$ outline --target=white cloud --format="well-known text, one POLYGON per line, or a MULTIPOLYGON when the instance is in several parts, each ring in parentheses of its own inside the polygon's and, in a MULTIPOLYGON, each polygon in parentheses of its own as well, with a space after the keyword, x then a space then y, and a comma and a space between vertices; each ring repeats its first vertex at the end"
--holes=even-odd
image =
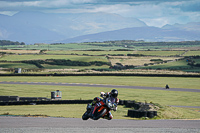
POLYGON ((127 2, 119 1, 121 0, 116 0, 113 2, 110 0, 43 0, 27 1, 23 1, 0 1, 0 13, 3 14, 12 15, 11 11, 12 12, 23 11, 38 11, 56 13, 71 13, 98 12, 115 13, 125 17, 133 17, 142 20, 146 23, 151 26, 158 26, 160 27, 166 24, 181 23, 185 23, 191 21, 200 21, 200 12, 194 12, 192 6, 200 4, 199 0, 179 0, 169 1, 165 0, 165 1, 138 0, 134 2, 130 0, 126 0, 127 2))
POLYGON ((17 13, 19 11, 0 11, 0 14, 4 14, 10 16, 11 16, 17 13))
POLYGON ((42 0, 40 1, 37 0, 33 1, 24 1, 20 2, 18 1, 19 2, 4 1, 0 1, 0 7, 5 8, 11 8, 16 7, 14 8, 20 10, 20 7, 43 7, 44 9, 47 8, 53 8, 57 7, 58 8, 60 7, 71 6, 75 4, 75 5, 77 4, 81 4, 95 2, 94 0, 42 0))

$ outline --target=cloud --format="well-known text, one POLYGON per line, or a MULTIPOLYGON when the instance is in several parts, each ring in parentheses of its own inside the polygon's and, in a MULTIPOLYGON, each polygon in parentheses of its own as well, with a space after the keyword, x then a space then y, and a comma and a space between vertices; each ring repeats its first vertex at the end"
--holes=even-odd
POLYGON ((11 15, 19 11, 38 11, 52 13, 92 13, 101 12, 118 14, 125 17, 132 17, 140 19, 146 23, 151 26, 158 26, 160 27, 166 24, 182 23, 186 23, 192 21, 200 21, 200 0, 0 0, 0 13, 11 15))
POLYGON ((190 21, 199 22, 200 20, 200 12, 196 9, 200 9, 199 7, 200 1, 196 0, 193 0, 189 2, 187 1, 181 0, 178 0, 174 1, 164 1, 160 2, 160 1, 157 3, 150 1, 147 3, 143 1, 132 3, 126 4, 124 3, 120 4, 120 3, 113 5, 109 5, 96 7, 95 11, 105 11, 107 12, 119 14, 126 17, 133 17, 138 18, 146 23, 147 25, 152 26, 161 27, 167 24, 171 24, 180 23, 184 24, 185 23, 192 22, 190 21), (187 7, 188 10, 184 9, 187 7))

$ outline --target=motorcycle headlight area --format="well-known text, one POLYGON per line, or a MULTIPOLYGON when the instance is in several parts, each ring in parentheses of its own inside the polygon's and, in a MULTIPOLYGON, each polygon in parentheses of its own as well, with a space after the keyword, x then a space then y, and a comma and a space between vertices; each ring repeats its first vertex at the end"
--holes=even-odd
POLYGON ((108 107, 111 108, 112 108, 112 103, 108 103, 108 107))

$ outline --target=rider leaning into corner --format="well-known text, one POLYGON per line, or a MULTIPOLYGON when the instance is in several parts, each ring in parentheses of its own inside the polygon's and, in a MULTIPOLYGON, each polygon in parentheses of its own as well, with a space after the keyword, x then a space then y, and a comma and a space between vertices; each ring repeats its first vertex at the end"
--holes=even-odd
MULTIPOLYGON (((112 102, 112 106, 111 109, 112 107, 115 112, 117 109, 117 104, 119 103, 119 99, 117 98, 118 94, 118 91, 115 89, 114 89, 110 92, 106 92, 108 93, 101 92, 100 95, 104 100, 110 100, 111 104, 112 102)), ((101 99, 99 97, 95 97, 92 103, 91 102, 91 107, 92 109, 92 105, 93 107, 97 101, 98 103, 101 99)), ((109 111, 109 113, 103 118, 110 120, 113 118, 112 113, 111 115, 111 111, 109 111)))

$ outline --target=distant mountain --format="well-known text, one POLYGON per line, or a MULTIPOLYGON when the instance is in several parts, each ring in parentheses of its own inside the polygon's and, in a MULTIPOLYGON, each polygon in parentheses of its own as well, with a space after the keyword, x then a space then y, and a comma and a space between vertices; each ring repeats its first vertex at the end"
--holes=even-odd
POLYGON ((70 38, 87 34, 92 34, 107 31, 120 29, 130 27, 136 27, 147 26, 144 22, 134 18, 126 18, 116 14, 100 13, 86 13, 82 14, 80 13, 74 14, 76 13, 62 14, 44 13, 38 12, 20 12, 12 16, 0 15, 0 40, 7 40, 23 42, 28 43, 37 43, 41 42, 45 43, 58 42, 67 38, 70 38))
POLYGON ((118 30, 103 32, 95 34, 92 34, 80 36, 77 37, 64 40, 63 42, 67 43, 74 42, 89 42, 98 41, 117 40, 136 40, 155 41, 183 41, 200 40, 200 23, 187 23, 189 24, 181 25, 177 24, 173 25, 167 25, 161 28, 154 27, 150 27, 144 26, 146 27, 140 27, 126 28, 118 30))
POLYGON ((170 29, 173 30, 171 29, 176 30, 174 29, 178 30, 191 31, 195 31, 200 32, 200 22, 192 22, 185 24, 181 24, 167 25, 163 26, 162 29, 170 29))
POLYGON ((175 41, 196 40, 200 40, 200 22, 195 22, 186 24, 182 24, 166 25, 161 28, 147 26, 146 24, 138 19, 134 18, 127 18, 116 14, 102 13, 72 13, 64 14, 33 12, 20 12, 12 16, 0 15, 0 40, 7 40, 23 42, 28 43, 38 43, 71 42, 86 42, 95 41, 118 40, 134 40, 157 41, 175 41))

